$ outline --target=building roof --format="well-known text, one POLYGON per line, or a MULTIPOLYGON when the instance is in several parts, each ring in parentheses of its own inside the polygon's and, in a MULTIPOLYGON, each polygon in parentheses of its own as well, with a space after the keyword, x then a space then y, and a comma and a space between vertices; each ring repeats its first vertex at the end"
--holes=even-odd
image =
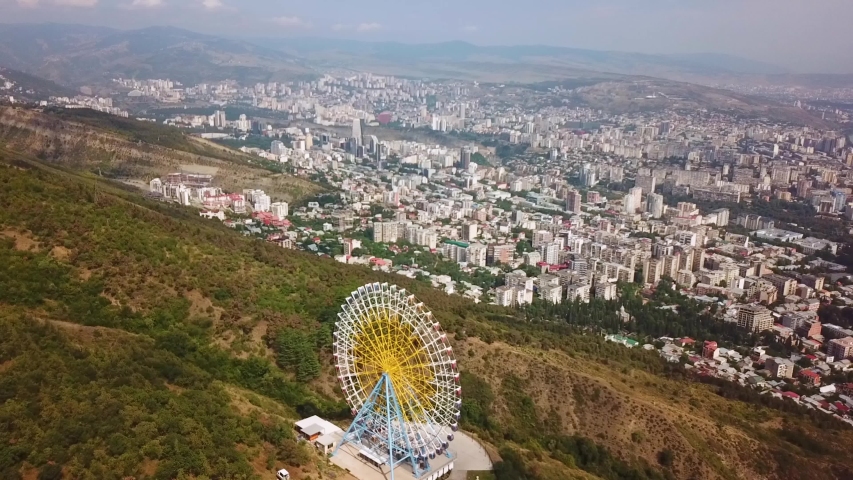
POLYGON ((444 243, 447 244, 454 245, 458 247, 464 248, 468 248, 469 244, 464 242, 452 240, 445 240, 444 243))
POLYGON ((294 424, 299 430, 301 432, 307 435, 311 436, 318 433, 324 434, 331 434, 337 432, 343 432, 343 430, 331 423, 315 415, 298 421, 294 424))
POLYGON ((318 444, 322 445, 328 448, 336 443, 337 438, 334 434, 328 433, 317 438, 314 442, 318 444))
POLYGON ((830 343, 832 343, 843 346, 844 347, 853 347, 853 337, 843 337, 845 338, 835 339, 831 340, 830 343))

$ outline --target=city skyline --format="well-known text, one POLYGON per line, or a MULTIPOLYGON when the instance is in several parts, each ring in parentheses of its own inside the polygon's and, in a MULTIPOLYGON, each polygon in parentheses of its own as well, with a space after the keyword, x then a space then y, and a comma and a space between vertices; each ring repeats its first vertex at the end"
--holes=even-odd
MULTIPOLYGON (((223 36, 244 38, 249 36, 342 38, 409 43, 431 43, 460 40, 479 45, 549 45, 584 49, 658 54, 723 53, 775 64, 795 72, 826 73, 853 73, 853 50, 842 29, 825 28, 824 15, 798 15, 794 26, 792 13, 814 8, 814 4, 799 0, 733 2, 726 0, 709 5, 699 2, 650 1, 639 6, 625 0, 610 0, 592 5, 579 1, 533 0, 522 5, 506 5, 498 9, 482 0, 435 4, 419 11, 385 0, 372 0, 353 6, 339 0, 321 0, 310 5, 293 4, 280 7, 265 0, 248 0, 238 5, 227 0, 3 0, 4 18, 9 23, 69 22, 126 29, 165 25, 223 36)), ((823 0, 821 10, 843 17, 853 14, 853 3, 840 0, 823 0)))

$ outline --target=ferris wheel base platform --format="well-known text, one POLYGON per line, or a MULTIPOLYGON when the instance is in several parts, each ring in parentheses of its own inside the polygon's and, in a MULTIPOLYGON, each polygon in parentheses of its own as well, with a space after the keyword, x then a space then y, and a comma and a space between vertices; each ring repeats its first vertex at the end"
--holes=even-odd
POLYGON ((436 480, 444 477, 453 470, 455 457, 451 447, 450 452, 451 456, 441 455, 429 461, 430 470, 422 473, 420 477, 415 476, 410 465, 402 462, 394 469, 393 475, 386 462, 377 466, 375 461, 362 453, 359 445, 348 443, 341 446, 335 455, 328 459, 335 465, 347 471, 359 480, 408 480, 436 480))

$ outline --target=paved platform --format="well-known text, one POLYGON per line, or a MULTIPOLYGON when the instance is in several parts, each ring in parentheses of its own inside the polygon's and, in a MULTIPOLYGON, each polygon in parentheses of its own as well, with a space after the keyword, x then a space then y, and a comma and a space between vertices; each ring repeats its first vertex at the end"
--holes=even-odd
POLYGON ((430 471, 423 473, 419 479, 414 474, 410 465, 406 464, 400 464, 394 469, 393 476, 387 464, 378 467, 364 459, 360 454, 358 446, 348 444, 341 447, 336 454, 330 458, 331 462, 347 471, 360 480, 406 480, 427 480, 437 477, 453 468, 454 459, 442 454, 430 462, 430 471))
POLYGON ((491 470, 493 466, 485 449, 481 446, 476 439, 460 431, 455 433, 455 439, 450 445, 450 450, 455 453, 456 457, 454 463, 455 465, 454 470, 461 471, 478 471, 491 470))
MULTIPOLYGON (((453 473, 451 478, 464 479, 467 471, 492 470, 492 464, 485 450, 476 440, 462 432, 457 432, 454 439, 449 448, 452 458, 442 455, 430 461, 431 470, 425 473, 418 479, 414 474, 410 466, 406 464, 397 465, 393 473, 393 480, 430 480, 433 476, 438 477, 445 468, 450 468, 453 473)), ((347 471, 360 480, 392 480, 392 475, 387 465, 377 467, 359 455, 359 446, 347 444, 341 447, 336 454, 330 458, 331 462, 347 471)))

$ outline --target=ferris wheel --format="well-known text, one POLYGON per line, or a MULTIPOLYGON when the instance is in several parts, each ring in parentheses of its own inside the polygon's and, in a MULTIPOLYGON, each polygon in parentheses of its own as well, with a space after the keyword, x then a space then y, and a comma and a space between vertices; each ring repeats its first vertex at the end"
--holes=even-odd
POLYGON ((429 468, 429 460, 441 454, 450 455, 447 450, 458 427, 461 404, 460 378, 453 352, 446 335, 428 310, 404 289, 385 283, 372 283, 360 287, 350 295, 342 306, 334 335, 334 356, 338 378, 343 392, 355 418, 338 448, 347 443, 358 444, 363 455, 366 450, 378 464, 388 462, 392 470, 399 463, 410 463, 416 476, 429 468))

